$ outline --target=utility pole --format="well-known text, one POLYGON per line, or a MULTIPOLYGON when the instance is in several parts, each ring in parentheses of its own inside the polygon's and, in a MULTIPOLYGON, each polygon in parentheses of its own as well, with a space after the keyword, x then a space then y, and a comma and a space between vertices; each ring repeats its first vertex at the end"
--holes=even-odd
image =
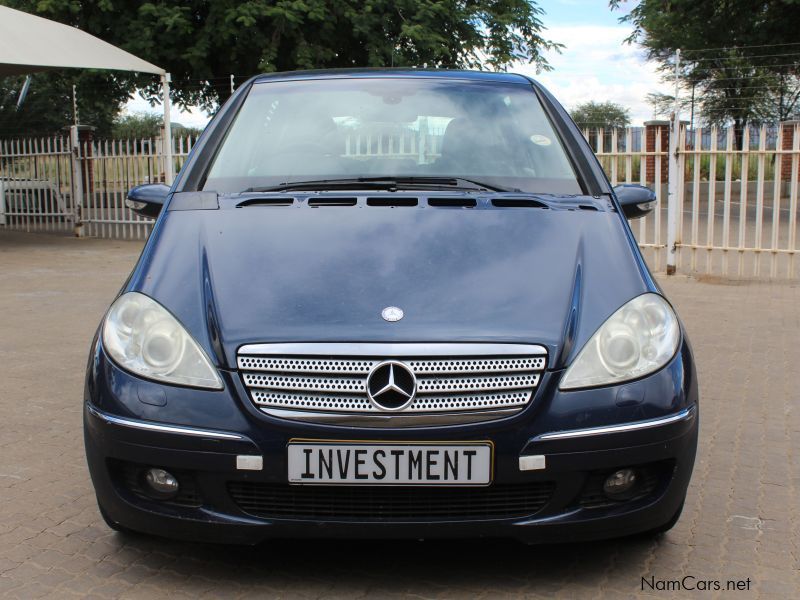
POLYGON ((673 275, 676 271, 677 238, 679 211, 678 203, 679 185, 679 169, 678 158, 680 127, 680 118, 679 114, 680 108, 679 98, 680 84, 680 48, 675 52, 675 69, 674 76, 675 84, 673 113, 669 139, 668 172, 668 193, 667 200, 668 204, 667 221, 667 265, 666 269, 667 275, 673 275))
POLYGON ((161 75, 162 93, 162 98, 164 114, 163 140, 162 144, 163 150, 165 183, 171 186, 174 180, 173 143, 171 129, 171 114, 170 87, 171 77, 170 73, 165 73, 161 75))
POLYGON ((83 177, 82 158, 80 143, 76 85, 72 85, 73 114, 73 124, 70 128, 70 141, 72 156, 72 181, 71 185, 73 229, 75 237, 83 237, 84 233, 82 217, 83 191, 83 177))

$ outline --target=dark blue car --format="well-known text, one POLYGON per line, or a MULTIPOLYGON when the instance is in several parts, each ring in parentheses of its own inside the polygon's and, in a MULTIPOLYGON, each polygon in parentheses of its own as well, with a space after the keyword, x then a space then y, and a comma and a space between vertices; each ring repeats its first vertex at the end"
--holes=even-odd
POLYGON ((133 189, 128 206, 158 219, 137 265, 99 327, 88 366, 84 408, 86 453, 101 512, 111 528, 196 540, 253 544, 273 537, 513 537, 528 543, 583 540, 669 530, 679 518, 693 467, 698 433, 698 397, 695 365, 683 327, 643 261, 627 221, 653 209, 653 194, 637 185, 612 189, 597 160, 561 106, 537 83, 519 75, 446 71, 384 70, 286 73, 256 77, 240 88, 210 123, 171 189, 158 184, 133 189))

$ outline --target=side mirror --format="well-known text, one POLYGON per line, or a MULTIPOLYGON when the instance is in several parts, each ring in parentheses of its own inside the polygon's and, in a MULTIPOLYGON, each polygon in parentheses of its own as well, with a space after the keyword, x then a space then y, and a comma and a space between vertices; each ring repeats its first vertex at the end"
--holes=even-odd
POLYGON ((629 219, 637 219, 650 214, 656 206, 656 193, 649 188, 633 183, 624 183, 615 187, 614 190, 625 217, 629 219))
POLYGON ((160 183, 156 184, 147 184, 134 187, 129 191, 125 202, 126 206, 136 213, 140 215, 154 219, 158 217, 170 191, 170 186, 160 183))

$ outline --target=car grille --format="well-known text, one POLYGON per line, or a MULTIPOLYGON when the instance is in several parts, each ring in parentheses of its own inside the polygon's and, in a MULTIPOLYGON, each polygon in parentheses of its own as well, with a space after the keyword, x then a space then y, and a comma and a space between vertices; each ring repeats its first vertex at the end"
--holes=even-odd
POLYGON ((352 519, 382 521, 419 519, 494 519, 527 517, 540 511, 552 496, 555 484, 551 482, 533 482, 516 485, 495 485, 485 488, 449 488, 338 486, 295 486, 257 482, 236 482, 228 483, 229 494, 242 511, 263 518, 329 519, 352 519))
MULTIPOLYGON (((508 351, 500 345, 487 345, 487 350, 493 352, 531 350, 530 354, 492 355, 446 355, 426 356, 398 354, 395 344, 393 353, 380 354, 380 345, 370 344, 371 356, 330 354, 322 356, 259 354, 251 347, 242 348, 237 362, 244 383, 254 404, 262 411, 278 416, 308 420, 324 420, 350 424, 368 422, 370 416, 376 416, 384 425, 388 416, 423 417, 419 419, 395 420, 394 425, 419 425, 425 421, 425 416, 439 416, 429 421, 433 423, 482 420, 519 411, 530 402, 539 384, 546 365, 546 355, 540 346, 509 346, 508 351), (373 369, 388 359, 400 363, 414 374, 416 381, 416 394, 412 402, 397 412, 383 410, 369 399, 367 392, 367 380, 373 369)), ((469 345, 461 349, 456 344, 448 346, 457 351, 481 351, 481 345, 469 345)), ((322 345, 329 351, 338 351, 335 344, 322 345)), ((434 345, 415 347, 423 351, 427 348, 442 350, 434 345)), ((256 347, 274 353, 269 344, 256 347)), ((344 345, 343 351, 354 350, 353 345, 344 345)))

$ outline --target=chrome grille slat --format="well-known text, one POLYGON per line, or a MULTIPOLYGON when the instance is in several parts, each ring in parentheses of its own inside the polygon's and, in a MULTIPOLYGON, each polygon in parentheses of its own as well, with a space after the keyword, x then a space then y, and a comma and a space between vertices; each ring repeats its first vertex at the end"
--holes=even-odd
POLYGON ((419 395, 407 410, 413 412, 434 412, 468 410, 480 410, 523 406, 530 400, 531 394, 530 390, 502 393, 443 396, 435 396, 419 395))
POLYGON ((253 371, 271 371, 300 373, 307 372, 337 374, 361 374, 366 375, 380 361, 367 359, 361 360, 335 360, 300 358, 288 358, 249 356, 239 356, 237 361, 239 369, 253 371))
POLYGON ((255 403, 264 406, 277 406, 285 408, 294 408, 310 410, 337 410, 349 412, 371 412, 375 410, 365 396, 314 394, 306 394, 294 392, 275 392, 267 390, 252 390, 251 394, 255 403))
MULTIPOLYGON (((252 396, 255 403, 260 406, 272 406, 284 408, 294 408, 304 410, 331 410, 347 412, 361 412, 374 413, 375 409, 366 397, 295 393, 291 392, 274 392, 267 390, 252 390, 252 396)), ((524 405, 529 401, 531 392, 526 390, 501 393, 442 396, 433 396, 419 395, 408 409, 411 413, 468 410, 482 410, 496 408, 505 408, 524 405)))
MULTIPOLYGON (((507 376, 465 377, 418 377, 417 395, 421 395, 435 393, 439 394, 477 391, 521 389, 535 387, 538 383, 539 376, 535 374, 519 374, 507 376)), ((317 391, 327 393, 337 393, 360 392, 365 389, 366 378, 338 377, 292 376, 257 373, 244 373, 244 380, 247 387, 297 391, 317 391)))
POLYGON ((544 357, 526 357, 526 358, 462 360, 421 360, 413 359, 406 361, 407 363, 417 375, 432 374, 444 372, 450 374, 473 373, 490 373, 539 370, 544 368, 545 361, 544 357))
MULTIPOLYGON (((299 373, 310 372, 332 374, 360 374, 367 375, 373 367, 382 361, 365 359, 357 360, 352 359, 340 360, 331 359, 285 358, 250 356, 239 356, 237 360, 239 369, 251 371, 273 371, 299 373)), ((429 359, 413 359, 406 361, 417 375, 444 373, 452 374, 471 373, 501 373, 519 371, 542 370, 545 364, 544 357, 527 357, 523 358, 497 359, 459 359, 455 360, 429 359)))
POLYGON ((531 375, 493 376, 483 377, 454 377, 418 378, 418 395, 429 393, 440 393, 474 391, 518 389, 531 388, 537 386, 539 375, 533 374, 531 375))
POLYGON ((290 390, 316 391, 337 393, 360 392, 364 390, 365 378, 301 376, 299 375, 287 376, 275 374, 252 373, 244 373, 245 384, 250 387, 290 390))
MULTIPOLYGON (((386 426, 392 419, 400 427, 448 422, 471 422, 507 416, 523 409, 532 399, 546 367, 547 358, 541 346, 532 346, 529 356, 518 352, 527 346, 513 345, 504 353, 505 346, 497 344, 469 344, 471 356, 457 344, 413 344, 414 354, 406 357, 398 350, 402 345, 386 344, 386 355, 381 355, 381 344, 364 344, 369 351, 361 355, 352 352, 359 349, 359 344, 341 344, 342 355, 336 354, 337 344, 324 344, 327 354, 320 353, 318 345, 308 344, 308 354, 280 355, 268 344, 245 347, 236 360, 255 407, 267 413, 284 418, 295 418, 315 422, 327 422, 339 415, 364 426, 386 426), (389 357, 406 365, 417 376, 416 397, 411 404, 400 412, 388 413, 373 405, 366 393, 368 374, 389 357), (486 357, 479 353, 484 346, 487 352, 486 357), (428 348, 429 355, 421 355, 428 348)), ((292 351, 303 351, 305 344, 292 344, 292 351)))

